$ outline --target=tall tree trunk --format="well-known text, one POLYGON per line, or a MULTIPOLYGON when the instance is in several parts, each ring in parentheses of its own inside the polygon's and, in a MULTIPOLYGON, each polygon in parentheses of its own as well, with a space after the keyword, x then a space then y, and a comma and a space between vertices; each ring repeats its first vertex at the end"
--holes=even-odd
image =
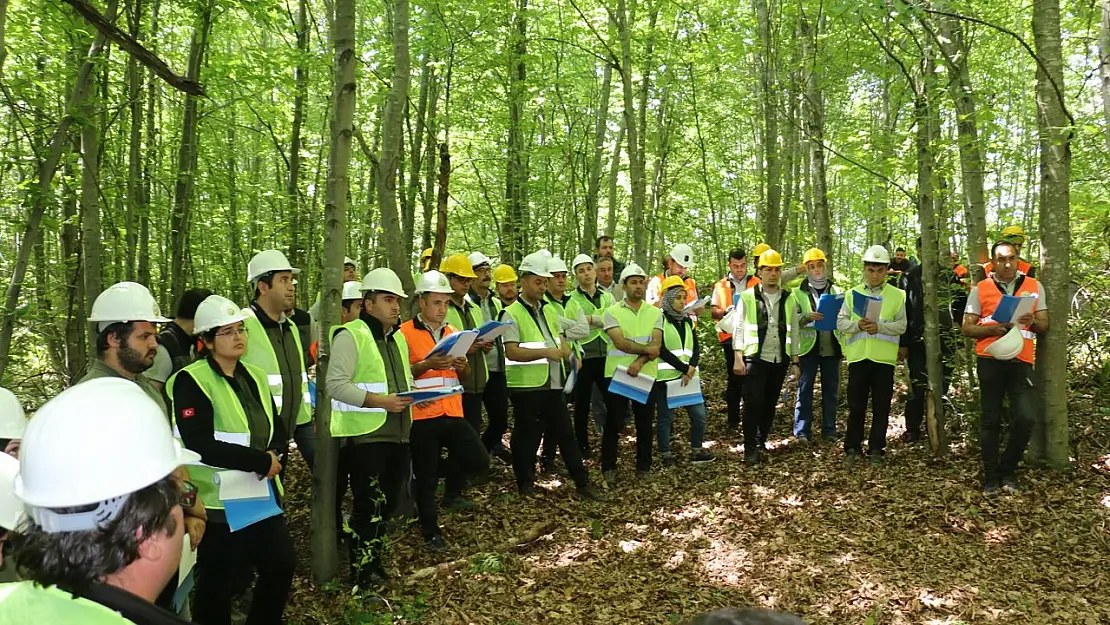
MULTIPOLYGON (((622 80, 624 126, 627 137, 627 151, 629 160, 631 191, 631 204, 628 216, 630 224, 642 224, 646 189, 644 162, 640 154, 640 143, 634 99, 634 87, 632 79, 631 22, 626 0, 618 0, 617 20, 621 49, 620 69, 622 80)), ((632 245, 630 258, 647 267, 646 229, 641 227, 633 227, 632 232, 632 245)))
POLYGON ((409 157, 411 165, 410 167, 402 237, 410 253, 415 237, 416 200, 421 184, 421 168, 427 156, 421 151, 425 140, 431 83, 436 80, 436 71, 429 53, 425 53, 421 60, 421 75, 415 128, 409 125, 410 141, 409 157))
POLYGON ((392 84, 384 114, 378 188, 379 192, 379 206, 381 214, 385 243, 391 267, 399 276, 408 293, 413 287, 409 250, 409 244, 403 243, 397 204, 397 171, 400 164, 400 151, 405 108, 407 104, 410 76, 409 37, 409 21, 408 0, 395 0, 393 7, 393 32, 394 68, 392 84))
MULTIPOLYGON (((178 152, 178 171, 174 189, 174 200, 171 221, 171 282, 170 299, 175 300, 185 291, 186 259, 193 190, 197 156, 198 97, 186 94, 184 105, 181 140, 178 152)), ((192 38, 186 78, 195 82, 199 81, 200 73, 208 43, 215 0, 204 0, 192 38)))
POLYGON ((287 213, 290 227, 290 261, 294 267, 302 267, 307 260, 303 255, 305 250, 301 243, 302 227, 300 184, 301 170, 302 132, 304 117, 304 105, 309 91, 308 61, 309 63, 307 13, 307 0, 299 0, 295 26, 297 49, 297 64, 294 70, 294 90, 293 115, 288 162, 288 173, 285 188, 285 192, 288 209, 287 213))
POLYGON ((81 264, 82 254, 79 227, 79 217, 76 195, 67 192, 62 202, 63 220, 61 231, 61 253, 63 257, 66 295, 66 318, 65 343, 68 383, 72 383, 84 372, 87 358, 85 301, 84 297, 83 274, 81 264))
POLYGON ((1040 148, 1040 204, 1039 215, 1042 265, 1039 277, 1044 287, 1050 319, 1050 331, 1038 341, 1037 366, 1040 372, 1044 402, 1043 420, 1039 418, 1034 433, 1032 450, 1034 457, 1054 468, 1065 468, 1069 463, 1068 412, 1068 341, 1070 237, 1070 146, 1073 135, 1073 121, 1062 100, 1066 91, 1064 82, 1059 0, 1033 0, 1033 31, 1036 51, 1044 66, 1038 65, 1036 88, 1037 119, 1040 148))
MULTIPOLYGON (((100 145, 95 112, 98 102, 95 96, 90 95, 85 101, 80 109, 83 120, 80 132, 80 142, 82 163, 80 205, 84 268, 83 272, 86 303, 85 315, 91 315, 92 304, 103 289, 102 280, 102 255, 101 224, 99 194, 99 161, 100 145)), ((96 357, 96 348, 93 341, 89 341, 87 347, 90 361, 96 357)))
POLYGON ((803 56, 806 69, 805 102, 808 150, 809 185, 811 190, 810 197, 818 247, 826 253, 829 276, 835 261, 835 250, 833 246, 832 226, 827 194, 826 162, 824 148, 824 134, 825 114, 817 47, 817 43, 823 20, 818 21, 816 28, 812 28, 807 18, 803 15, 800 20, 800 34, 803 45, 803 56))
POLYGON ((509 119, 508 144, 508 158, 506 170, 506 210, 502 225, 502 261, 514 265, 527 253, 528 239, 525 223, 529 208, 527 202, 528 172, 523 126, 523 112, 526 95, 527 9, 527 0, 517 0, 508 42, 510 64, 509 69, 510 81, 508 97, 509 119))
POLYGON ((435 194, 436 166, 436 140, 438 135, 437 112, 438 105, 439 83, 434 74, 430 79, 432 83, 429 87, 429 100, 427 118, 425 143, 423 158, 426 162, 422 208, 423 225, 421 249, 432 247, 433 240, 431 227, 435 194))
POLYGON ((585 211, 582 238, 580 244, 581 250, 593 250, 598 232, 598 208, 601 176, 608 119, 612 79, 612 63, 607 61, 604 65, 601 91, 599 95, 597 110, 595 118, 593 151, 589 167, 585 203, 585 211))
POLYGON ((624 143, 626 131, 625 116, 622 115, 618 132, 613 148, 608 181, 608 200, 607 209, 608 213, 606 222, 605 235, 613 238, 615 235, 618 218, 618 177, 621 161, 621 148, 624 143))
POLYGON ((439 143, 439 166, 437 202, 437 217, 435 235, 433 246, 433 261, 437 261, 435 255, 445 249, 447 224, 447 212, 449 192, 450 158, 447 143, 439 143))
POLYGON ((1110 152, 1110 0, 1102 0, 1099 37, 1100 63, 1099 67, 1101 80, 1104 122, 1105 126, 1104 131, 1107 152, 1110 152))
POLYGON ((766 179, 766 195, 764 199, 763 224, 765 229, 766 241, 773 249, 781 248, 780 228, 779 224, 781 216, 780 210, 781 188, 777 107, 778 101, 775 77, 776 67, 768 0, 755 0, 760 46, 760 94, 762 98, 764 127, 763 136, 763 168, 766 179))
MULTIPOLYGON (((133 282, 136 278, 136 255, 138 251, 139 233, 138 216, 142 210, 142 120, 143 105, 142 94, 143 80, 139 60, 131 54, 128 58, 127 73, 127 87, 130 131, 129 135, 128 154, 127 208, 125 220, 126 242, 125 246, 127 279, 133 282)), ((143 0, 133 0, 131 8, 127 13, 129 35, 138 40, 143 12, 143 0)))
MULTIPOLYGON (((139 213, 139 252, 137 278, 140 283, 146 285, 151 284, 149 244, 150 238, 150 208, 152 196, 152 179, 157 163, 157 155, 161 153, 157 140, 156 105, 159 97, 160 83, 152 69, 148 74, 146 110, 146 153, 143 162, 143 172, 139 213)), ((160 0, 154 0, 152 10, 151 33, 158 32, 160 0)), ((152 40, 152 51, 156 52, 156 40, 152 40)))
POLYGON ((236 138, 236 120, 235 109, 234 105, 229 108, 229 120, 226 133, 226 162, 228 193, 228 230, 230 234, 229 262, 232 276, 237 282, 244 279, 247 273, 243 267, 244 255, 241 248, 242 232, 239 222, 239 213, 238 164, 236 138))

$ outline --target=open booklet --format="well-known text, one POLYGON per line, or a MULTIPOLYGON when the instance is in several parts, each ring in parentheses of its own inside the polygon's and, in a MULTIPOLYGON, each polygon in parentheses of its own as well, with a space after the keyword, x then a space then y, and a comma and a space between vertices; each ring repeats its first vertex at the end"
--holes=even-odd
POLYGON ((686 305, 682 312, 686 313, 690 313, 694 312, 703 308, 708 304, 710 300, 710 296, 705 296, 704 298, 698 299, 693 301, 686 305))
POLYGON ((853 313, 857 316, 876 323, 879 321, 882 308, 883 301, 881 297, 876 297, 868 296, 856 291, 853 297, 853 313))
POLYGON ((477 339, 488 342, 492 342, 501 336, 513 323, 512 321, 503 321, 492 320, 485 323, 477 329, 478 333, 477 339))
POLYGON ((429 356, 444 355, 454 358, 458 358, 465 357, 467 353, 479 335, 479 330, 474 329, 455 332, 442 338, 433 348, 429 353, 429 356))
POLYGON ((459 385, 438 387, 418 389, 396 393, 401 397, 413 397, 413 404, 418 404, 445 398, 450 396, 462 394, 464 390, 463 386, 459 385))
POLYGON ((992 315, 992 319, 996 322, 1001 324, 1010 323, 1016 323, 1017 319, 1033 312, 1036 304, 1037 298, 1032 296, 1025 296, 1017 297, 1004 294, 992 315))
POLYGON ((690 382, 684 386, 682 377, 666 382, 667 397, 666 399, 668 407, 672 409, 682 407, 698 404, 704 401, 701 382, 700 375, 694 375, 690 382))

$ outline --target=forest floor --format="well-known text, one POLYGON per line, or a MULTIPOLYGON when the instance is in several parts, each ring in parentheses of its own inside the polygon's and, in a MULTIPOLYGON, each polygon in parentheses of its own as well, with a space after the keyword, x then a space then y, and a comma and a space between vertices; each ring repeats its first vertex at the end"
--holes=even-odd
MULTIPOLYGON (((450 551, 432 554, 423 548, 418 530, 411 526, 392 535, 388 562, 399 586, 382 601, 352 591, 344 569, 344 584, 317 590, 309 575, 307 475, 303 462, 295 459, 289 492, 306 494, 290 502, 290 525, 302 557, 287 615, 291 623, 574 624, 680 623, 720 606, 759 606, 796 613, 812 624, 912 624, 1013 623, 1087 625, 1110 623, 1110 409, 1099 408, 1095 398, 1073 392, 1073 453, 1078 460, 1074 473, 1023 470, 1024 494, 986 499, 980 492, 976 449, 957 436, 947 459, 937 460, 926 445, 908 446, 900 443, 901 401, 896 399, 886 467, 846 466, 841 446, 796 443, 789 435, 791 410, 779 406, 770 464, 754 469, 744 468, 739 440, 726 436, 720 389, 711 387, 709 441, 718 461, 698 467, 688 463, 684 411, 676 418, 679 465, 666 471, 657 464, 648 478, 637 480, 632 469, 632 438, 624 437, 619 484, 609 492, 613 502, 601 505, 576 499, 571 485, 552 478, 539 482, 543 496, 525 503, 516 495, 510 467, 493 460, 492 482, 469 493, 481 506, 467 513, 440 513, 450 551), (495 547, 540 525, 552 529, 520 549, 499 550, 495 547), (416 570, 457 559, 462 561, 453 571, 411 581, 416 570)), ((599 469, 591 465, 591 478, 600 483, 599 469)))

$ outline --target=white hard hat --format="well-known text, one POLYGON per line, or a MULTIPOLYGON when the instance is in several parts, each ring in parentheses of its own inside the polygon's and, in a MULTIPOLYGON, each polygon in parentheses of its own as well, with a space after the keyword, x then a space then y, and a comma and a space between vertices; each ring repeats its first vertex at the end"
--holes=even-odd
POLYGON ((18 399, 10 390, 0 387, 0 439, 17 439, 21 438, 26 427, 27 421, 24 411, 18 399))
POLYGON ((344 265, 350 265, 357 266, 357 264, 352 258, 345 256, 344 259, 344 265))
POLYGON ((548 272, 552 273, 560 272, 567 273, 568 269, 566 263, 561 258, 554 256, 548 259, 548 264, 547 266, 548 272))
POLYGON ((995 360, 1011 360, 1019 355, 1024 347, 1024 339, 1017 325, 1013 325, 1007 333, 987 346, 986 350, 995 360))
POLYGON ((345 301, 348 300, 363 299, 362 284, 358 281, 347 281, 343 283, 341 299, 345 301))
POLYGON ((548 269, 549 255, 544 254, 545 250, 541 250, 528 255, 523 258, 517 271, 522 275, 525 273, 530 273, 537 276, 550 278, 552 275, 548 269))
POLYGON ((627 279, 631 277, 638 276, 646 278, 647 274, 640 266, 633 262, 631 262, 621 271, 620 278, 620 283, 624 284, 627 279))
POLYGON ((100 293, 95 300, 88 321, 99 322, 99 331, 114 323, 120 323, 138 321, 146 321, 154 323, 164 323, 171 320, 162 316, 157 302, 146 287, 134 282, 119 282, 100 293))
POLYGON ((248 314, 242 311, 234 302, 220 295, 210 295, 198 305, 194 318, 194 332, 199 335, 210 330, 241 321, 247 318, 248 314))
POLYGON ((0 453, 0 528, 8 530, 16 530, 22 522, 25 515, 25 506, 14 494, 14 481, 20 467, 19 462, 16 458, 7 454, 0 453))
POLYGON ((576 269, 580 264, 587 263, 594 264, 594 261, 592 257, 586 254, 578 254, 573 260, 571 265, 572 269, 576 269))
POLYGON ((471 267, 474 268, 483 265, 491 265, 493 260, 481 252, 473 252, 468 257, 469 262, 471 263, 471 267))
POLYGON ((546 249, 542 249, 537 252, 537 253, 543 256, 548 259, 552 258, 553 254, 548 250, 546 249))
POLYGON ((258 253, 251 258, 248 264, 248 282, 254 283, 256 279, 268 273, 283 271, 289 271, 297 275, 301 270, 293 267, 284 254, 278 250, 267 250, 258 253))
POLYGON ((420 275, 416 283, 415 290, 416 294, 430 293, 453 294, 454 290, 451 286, 446 276, 438 270, 430 270, 420 275))
POLYGON ((891 261, 889 252, 886 248, 880 245, 875 245, 868 248, 865 252, 862 259, 864 263, 868 263, 885 264, 889 265, 891 261))
POLYGON ((391 293, 401 297, 408 297, 404 292, 400 279, 391 269, 381 267, 372 270, 364 277, 361 286, 363 292, 372 291, 382 291, 391 293))
POLYGON ((669 255, 672 259, 685 269, 692 269, 695 265, 693 258, 693 250, 688 244, 677 244, 670 250, 669 255))
POLYGON ((126 501, 126 496, 165 478, 181 465, 199 462, 200 455, 184 448, 173 438, 166 413, 136 383, 120 378, 96 378, 69 388, 44 405, 27 427, 20 449, 20 471, 15 480, 14 494, 30 508, 32 519, 47 532, 80 531, 98 527, 114 518, 126 501), (64 514, 49 509, 86 506, 96 504, 96 508, 87 512, 64 514))

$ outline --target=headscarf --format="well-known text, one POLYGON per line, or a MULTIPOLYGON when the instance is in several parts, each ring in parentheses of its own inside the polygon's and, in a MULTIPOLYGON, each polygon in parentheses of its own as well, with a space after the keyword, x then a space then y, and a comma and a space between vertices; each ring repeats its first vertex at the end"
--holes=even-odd
POLYGON ((686 319, 687 315, 683 311, 686 304, 686 291, 684 287, 680 286, 673 286, 664 293, 661 302, 661 309, 665 316, 673 323, 680 323, 686 319))
POLYGON ((826 273, 821 276, 821 279, 814 278, 811 274, 808 278, 809 283, 812 288, 818 291, 823 291, 827 288, 828 284, 828 274, 826 273))

